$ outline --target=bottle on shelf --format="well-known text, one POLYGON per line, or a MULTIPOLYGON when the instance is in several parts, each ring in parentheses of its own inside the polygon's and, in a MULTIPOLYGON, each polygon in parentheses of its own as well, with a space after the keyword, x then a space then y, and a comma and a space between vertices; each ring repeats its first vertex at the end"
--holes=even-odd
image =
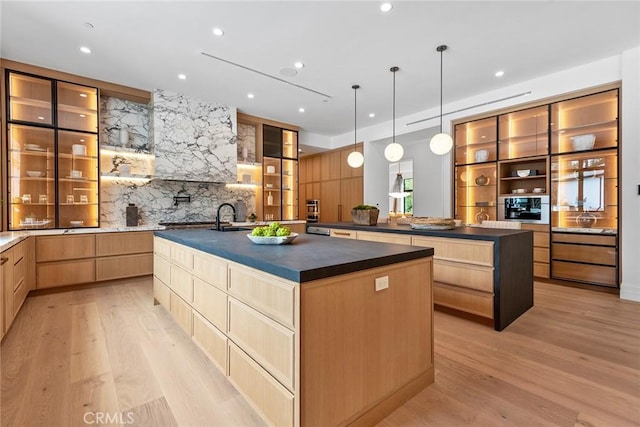
POLYGON ((273 197, 271 193, 272 192, 269 192, 267 198, 267 205, 272 206, 273 204, 273 197))

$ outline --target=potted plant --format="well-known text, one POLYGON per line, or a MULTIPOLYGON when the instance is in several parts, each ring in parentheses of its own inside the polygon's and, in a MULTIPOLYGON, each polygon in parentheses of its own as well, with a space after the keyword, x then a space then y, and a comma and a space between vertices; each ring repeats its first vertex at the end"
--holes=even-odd
POLYGON ((358 205, 352 208, 351 212, 354 223, 362 225, 376 225, 378 218, 379 214, 379 210, 377 207, 369 205, 358 205))

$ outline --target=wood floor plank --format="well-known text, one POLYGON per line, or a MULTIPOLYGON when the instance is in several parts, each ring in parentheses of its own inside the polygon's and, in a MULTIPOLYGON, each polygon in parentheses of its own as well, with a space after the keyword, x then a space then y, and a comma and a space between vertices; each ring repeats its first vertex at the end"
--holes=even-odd
MULTIPOLYGON (((123 426, 261 426, 266 425, 226 379, 161 306, 153 306, 151 279, 143 278, 84 289, 29 297, 0 347, 0 426, 78 426, 87 410, 119 414, 123 426), (129 414, 134 418, 133 424, 126 424, 129 414)), ((435 382, 379 423, 384 427, 427 426, 605 426, 640 426, 640 304, 621 300, 615 295, 536 282, 534 307, 500 333, 483 324, 436 310, 434 320, 435 382)))

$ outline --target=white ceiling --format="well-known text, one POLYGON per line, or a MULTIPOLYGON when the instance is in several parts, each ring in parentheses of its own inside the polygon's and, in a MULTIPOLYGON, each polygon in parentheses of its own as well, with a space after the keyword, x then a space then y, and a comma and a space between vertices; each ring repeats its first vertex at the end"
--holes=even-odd
POLYGON ((392 65, 401 67, 396 77, 396 117, 439 106, 440 60, 436 47, 444 43, 450 47, 444 54, 444 99, 446 103, 617 54, 640 44, 640 1, 585 1, 470 1, 393 1, 394 9, 386 15, 379 11, 379 1, 198 1, 152 1, 130 2, 98 1, 1 1, 1 57, 147 90, 161 88, 232 106, 242 112, 297 125, 307 132, 332 136, 353 131, 353 83, 361 84, 358 93, 358 128, 391 120, 392 99, 392 65), (203 55, 204 52, 330 96, 322 96, 203 55), (294 78, 280 75, 281 68, 291 68, 296 60, 306 65, 294 78), (226 34, 219 38, 212 34, 212 27, 222 27, 226 34), (79 53, 82 44, 92 49, 90 56, 79 53), (493 76, 498 69, 506 71, 503 78, 493 76), (177 79, 179 72, 188 75, 187 81, 177 79), (246 98, 249 92, 256 94, 253 100, 246 98))

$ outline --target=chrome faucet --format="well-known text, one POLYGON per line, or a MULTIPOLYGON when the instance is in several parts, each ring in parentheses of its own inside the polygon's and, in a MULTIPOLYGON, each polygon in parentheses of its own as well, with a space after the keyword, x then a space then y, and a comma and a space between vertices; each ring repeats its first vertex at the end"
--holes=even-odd
POLYGON ((220 204, 217 210, 217 212, 215 220, 215 228, 217 231, 221 231, 220 218, 220 212, 222 207, 227 206, 231 207, 231 208, 233 212, 233 221, 236 221, 236 212, 235 208, 232 204, 228 203, 223 203, 221 204, 220 204))

